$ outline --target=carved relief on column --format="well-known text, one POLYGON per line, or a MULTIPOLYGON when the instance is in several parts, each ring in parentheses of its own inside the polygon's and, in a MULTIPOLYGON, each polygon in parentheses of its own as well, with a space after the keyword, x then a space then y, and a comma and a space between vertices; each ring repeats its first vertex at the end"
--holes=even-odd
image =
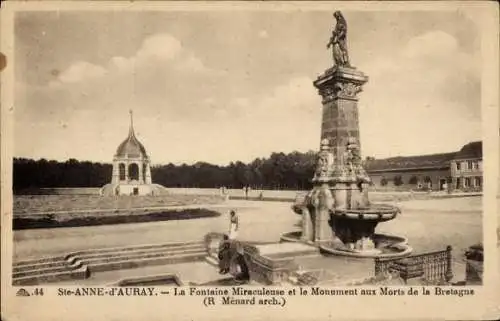
POLYGON ((322 103, 325 104, 334 100, 336 97, 335 89, 332 87, 327 86, 320 89, 319 88, 319 93, 322 97, 322 103))
POLYGON ((314 175, 313 182, 325 182, 331 180, 334 170, 334 156, 330 149, 329 140, 324 138, 321 142, 321 147, 320 151, 318 155, 315 173, 314 175))
POLYGON ((346 150, 345 154, 344 159, 349 176, 355 178, 356 182, 362 184, 369 184, 371 181, 368 175, 364 169, 362 163, 361 155, 360 153, 358 141, 355 137, 348 137, 346 145, 346 150))
POLYGON ((358 100, 357 95, 359 93, 362 91, 362 86, 358 84, 351 82, 336 82, 333 86, 329 85, 319 88, 319 93, 322 97, 322 103, 325 104, 339 98, 343 99, 354 100, 358 100))
POLYGON ((357 101, 357 94, 362 91, 362 86, 360 85, 355 84, 351 82, 339 82, 335 84, 336 89, 336 98, 351 99, 356 99, 357 101))

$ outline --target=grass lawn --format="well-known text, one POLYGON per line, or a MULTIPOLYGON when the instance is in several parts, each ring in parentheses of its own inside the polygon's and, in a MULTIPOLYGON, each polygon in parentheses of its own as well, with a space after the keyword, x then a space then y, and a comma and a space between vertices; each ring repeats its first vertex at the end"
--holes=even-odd
POLYGON ((83 211, 88 210, 97 211, 101 210, 105 211, 126 210, 153 207, 161 207, 191 205, 206 204, 215 204, 223 201, 222 197, 210 195, 172 195, 150 196, 113 196, 109 197, 94 195, 24 195, 22 196, 14 196, 14 201, 13 208, 14 216, 19 215, 41 213, 79 211, 83 211))

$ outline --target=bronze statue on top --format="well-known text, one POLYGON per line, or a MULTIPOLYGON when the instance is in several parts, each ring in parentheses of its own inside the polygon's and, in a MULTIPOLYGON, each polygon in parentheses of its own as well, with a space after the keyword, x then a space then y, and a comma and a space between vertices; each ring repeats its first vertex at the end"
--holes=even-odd
POLYGON ((333 15, 336 20, 336 25, 332 33, 330 40, 327 45, 327 49, 332 48, 333 60, 337 66, 344 66, 348 67, 350 66, 347 47, 347 24, 345 19, 340 11, 336 11, 333 15))

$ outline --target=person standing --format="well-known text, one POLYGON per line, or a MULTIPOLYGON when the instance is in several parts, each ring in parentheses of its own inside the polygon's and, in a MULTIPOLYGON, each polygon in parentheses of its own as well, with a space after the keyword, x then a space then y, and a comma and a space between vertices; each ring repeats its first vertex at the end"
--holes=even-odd
POLYGON ((224 235, 219 245, 218 253, 219 265, 219 273, 221 274, 225 274, 229 273, 230 264, 231 258, 231 252, 229 240, 227 235, 224 235))
POLYGON ((233 210, 231 210, 230 215, 230 224, 229 235, 229 239, 235 239, 237 236, 238 231, 239 227, 239 220, 237 215, 235 211, 233 210))

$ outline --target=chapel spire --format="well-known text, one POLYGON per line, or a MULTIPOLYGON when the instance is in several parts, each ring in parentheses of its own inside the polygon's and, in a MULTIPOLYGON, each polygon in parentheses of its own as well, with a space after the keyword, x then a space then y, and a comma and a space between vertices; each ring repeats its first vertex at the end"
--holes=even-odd
POLYGON ((133 111, 131 110, 129 110, 130 118, 130 124, 129 133, 129 137, 135 136, 135 134, 133 126, 133 111))

